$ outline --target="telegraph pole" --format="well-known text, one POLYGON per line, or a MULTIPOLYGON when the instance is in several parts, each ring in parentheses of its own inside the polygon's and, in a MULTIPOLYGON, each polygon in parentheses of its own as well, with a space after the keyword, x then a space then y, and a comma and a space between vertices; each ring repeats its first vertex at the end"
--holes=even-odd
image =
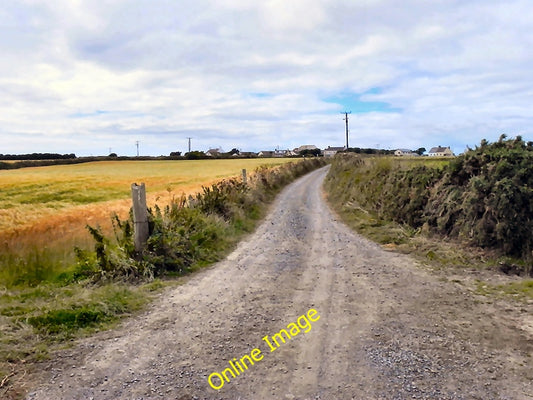
POLYGON ((191 150, 191 139, 192 139, 191 137, 187 137, 188 141, 188 151, 190 154, 191 150))
POLYGON ((345 118, 342 120, 345 120, 346 128, 346 149, 350 148, 349 147, 349 130, 348 123, 349 117, 348 119, 348 114, 351 114, 351 111, 346 111, 341 113, 341 114, 345 114, 345 118))
POLYGON ((137 152, 137 157, 139 157, 139 141, 136 141, 135 144, 136 144, 137 152))

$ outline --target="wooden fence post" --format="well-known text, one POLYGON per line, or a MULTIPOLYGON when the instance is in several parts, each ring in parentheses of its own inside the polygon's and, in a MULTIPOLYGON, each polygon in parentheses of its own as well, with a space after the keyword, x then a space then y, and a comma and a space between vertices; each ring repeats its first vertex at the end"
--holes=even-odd
POLYGON ((247 183, 247 174, 246 169, 242 169, 242 179, 244 184, 246 185, 247 183))
POLYGON ((148 214, 147 209, 145 184, 138 185, 134 182, 131 186, 133 207, 134 231, 134 243, 136 252, 141 252, 144 248, 147 242, 149 234, 148 214))

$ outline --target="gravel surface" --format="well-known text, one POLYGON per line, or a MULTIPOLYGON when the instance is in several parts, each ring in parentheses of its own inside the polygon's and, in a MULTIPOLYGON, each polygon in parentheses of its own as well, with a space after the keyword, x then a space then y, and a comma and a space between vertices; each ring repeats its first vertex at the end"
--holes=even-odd
MULTIPOLYGON (((61 352, 35 378, 27 399, 114 399, 485 399, 533 399, 533 333, 526 327, 531 325, 531 310, 487 302, 471 294, 459 284, 451 283, 417 265, 410 257, 389 252, 355 234, 339 221, 326 204, 320 187, 328 168, 323 168, 296 181, 281 193, 262 225, 225 260, 188 278, 185 284, 164 292, 145 314, 127 321, 117 330, 101 333, 82 341, 73 349, 61 352), (254 363, 233 376, 226 370, 229 380, 217 391, 208 384, 208 376, 231 367, 229 361, 237 362, 247 354, 251 358, 254 349, 259 349, 254 363), (292 336, 277 335, 279 346, 272 352, 263 337, 274 343, 273 336, 283 329, 292 336)), ((216 375, 212 375, 214 386, 222 384, 216 375)))

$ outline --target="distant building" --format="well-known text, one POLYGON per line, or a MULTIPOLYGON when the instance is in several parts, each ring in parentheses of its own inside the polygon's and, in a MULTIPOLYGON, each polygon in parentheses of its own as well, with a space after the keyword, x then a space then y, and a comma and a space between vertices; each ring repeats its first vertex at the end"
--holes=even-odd
POLYGON ((322 152, 325 158, 326 157, 332 157, 338 152, 343 151, 347 148, 343 147, 334 147, 328 146, 328 148, 324 149, 322 152))
POLYGON ((453 157, 454 153, 451 151, 450 147, 446 147, 438 146, 430 149, 429 153, 428 151, 428 156, 433 157, 453 157))
POLYGON ((395 156, 418 156, 418 154, 408 149, 396 149, 394 153, 395 156))
POLYGON ((219 148, 215 149, 209 149, 205 154, 210 157, 218 157, 221 153, 221 149, 219 148))
POLYGON ((257 154, 258 156, 259 157, 274 157, 275 151, 261 151, 257 154))
POLYGON ((285 156, 287 157, 292 156, 296 156, 299 154, 297 153, 293 150, 291 150, 287 149, 286 151, 285 149, 285 156))
POLYGON ((242 152, 232 154, 232 157, 251 158, 256 157, 257 155, 256 153, 252 152, 244 152, 240 151, 242 152))
POLYGON ((288 150, 282 150, 276 149, 273 156, 278 158, 287 157, 291 155, 292 155, 292 151, 288 150))

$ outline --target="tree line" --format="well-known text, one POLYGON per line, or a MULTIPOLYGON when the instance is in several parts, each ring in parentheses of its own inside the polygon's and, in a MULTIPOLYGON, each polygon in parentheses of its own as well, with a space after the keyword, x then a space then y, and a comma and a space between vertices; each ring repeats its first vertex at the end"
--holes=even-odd
POLYGON ((0 160, 13 161, 41 160, 52 160, 71 159, 75 159, 76 155, 73 153, 68 154, 50 153, 33 153, 29 154, 0 154, 0 160))

